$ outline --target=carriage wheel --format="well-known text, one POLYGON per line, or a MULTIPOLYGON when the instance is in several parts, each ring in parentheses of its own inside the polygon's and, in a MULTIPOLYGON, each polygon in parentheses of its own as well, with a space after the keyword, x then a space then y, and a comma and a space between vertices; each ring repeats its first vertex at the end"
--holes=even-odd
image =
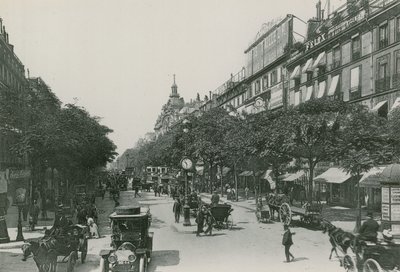
POLYGON ((146 272, 147 270, 147 261, 145 256, 143 256, 140 258, 139 267, 139 272, 146 272))
POLYGON ((80 252, 81 250, 81 263, 83 264, 85 262, 87 254, 88 248, 88 240, 85 238, 82 246, 80 252))
POLYGON ((343 259, 343 266, 345 270, 346 271, 351 272, 355 272, 357 271, 356 267, 356 263, 353 257, 349 256, 350 255, 345 255, 343 259))
POLYGON ((226 228, 228 229, 232 229, 233 225, 233 216, 231 215, 229 215, 226 220, 226 228))
POLYGON ((65 271, 69 272, 73 272, 74 271, 74 267, 76 263, 78 256, 77 258, 77 254, 76 251, 72 251, 69 256, 67 264, 67 270, 65 271))
POLYGON ((290 225, 292 216, 291 208, 290 208, 289 204, 285 203, 284 203, 280 206, 279 213, 280 217, 280 221, 287 225, 290 225))
POLYGON ((42 264, 38 267, 40 272, 52 272, 56 271, 56 263, 51 261, 51 262, 43 264, 42 264))
POLYGON ((363 268, 363 272, 383 272, 383 270, 380 265, 376 260, 372 259, 367 259, 364 263, 363 268))

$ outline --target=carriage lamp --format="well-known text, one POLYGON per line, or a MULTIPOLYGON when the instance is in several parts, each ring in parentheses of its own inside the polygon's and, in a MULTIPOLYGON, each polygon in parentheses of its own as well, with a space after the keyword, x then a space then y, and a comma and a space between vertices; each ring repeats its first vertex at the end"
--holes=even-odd
POLYGON ((132 254, 128 256, 129 263, 130 262, 132 263, 136 261, 136 255, 132 254))
POLYGON ((118 259, 116 255, 113 254, 108 257, 108 262, 112 264, 116 263, 118 259))

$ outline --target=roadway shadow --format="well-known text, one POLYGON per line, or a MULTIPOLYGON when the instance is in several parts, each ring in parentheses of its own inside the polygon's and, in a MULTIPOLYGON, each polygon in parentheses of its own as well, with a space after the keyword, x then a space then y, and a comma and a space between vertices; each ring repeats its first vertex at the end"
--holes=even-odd
POLYGON ((158 251, 153 251, 152 254, 151 261, 148 267, 148 272, 156 272, 158 267, 173 266, 177 266, 180 262, 180 258, 179 251, 177 250, 162 250, 158 251))
POLYGON ((159 229, 166 226, 165 221, 153 217, 151 223, 151 228, 159 229))
POLYGON ((231 231, 237 231, 245 229, 242 227, 234 226, 230 229, 228 230, 231 231))
POLYGON ((308 260, 308 258, 304 257, 296 257, 298 258, 294 258, 291 262, 296 262, 306 260, 308 260))

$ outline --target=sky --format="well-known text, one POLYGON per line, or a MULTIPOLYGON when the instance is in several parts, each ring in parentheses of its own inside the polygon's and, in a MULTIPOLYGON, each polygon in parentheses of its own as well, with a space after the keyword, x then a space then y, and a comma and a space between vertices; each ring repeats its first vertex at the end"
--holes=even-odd
MULTIPOLYGON (((263 23, 275 18, 293 14, 305 21, 316 15, 315 6, 317 0, 204 0, 200 1, 188 0, 0 0, 0 14, 9 36, 10 43, 14 45, 15 53, 29 71, 31 77, 39 76, 48 84, 63 103, 75 103, 86 108, 91 115, 101 117, 101 123, 115 130, 109 136, 117 146, 117 151, 121 154, 128 148, 133 147, 138 139, 154 129, 155 122, 163 104, 167 102, 171 88, 174 73, 179 93, 187 101, 195 98, 197 92, 202 97, 222 84, 245 65, 244 51, 260 29, 263 23)), ((337 7, 346 0, 331 0, 331 6, 337 7)), ((321 0, 324 8, 326 0, 321 0)))

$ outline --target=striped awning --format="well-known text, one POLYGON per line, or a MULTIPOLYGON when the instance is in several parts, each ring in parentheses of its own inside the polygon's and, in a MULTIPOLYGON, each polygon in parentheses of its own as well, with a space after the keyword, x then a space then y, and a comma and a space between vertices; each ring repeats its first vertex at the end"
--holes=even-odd
POLYGON ((371 111, 374 112, 376 112, 385 105, 387 104, 387 100, 383 100, 385 101, 381 101, 376 104, 372 109, 371 111))
POLYGON ((323 57, 325 56, 325 52, 321 52, 318 56, 316 60, 315 60, 313 64, 312 69, 314 69, 318 67, 322 61, 323 57))
POLYGON ((308 71, 310 67, 312 62, 312 58, 308 59, 308 60, 302 70, 302 73, 304 73, 308 71))
POLYGON ((300 170, 295 173, 291 173, 286 176, 281 180, 286 181, 294 181, 298 179, 303 177, 305 174, 306 173, 302 170, 300 170))
POLYGON ((362 176, 359 182, 359 186, 361 187, 368 188, 381 188, 381 181, 382 181, 386 180, 382 176, 381 174, 385 167, 375 167, 371 169, 362 176))
POLYGON ((329 183, 340 184, 346 181, 351 178, 351 175, 347 173, 343 170, 335 167, 331 167, 333 168, 330 168, 325 172, 318 176, 313 179, 316 181, 329 183))
POLYGON ((339 75, 337 75, 332 78, 328 93, 328 96, 333 96, 335 94, 337 87, 339 79, 339 75))
POLYGON ((290 79, 292 79, 299 76, 300 67, 299 65, 295 67, 290 77, 290 79))

